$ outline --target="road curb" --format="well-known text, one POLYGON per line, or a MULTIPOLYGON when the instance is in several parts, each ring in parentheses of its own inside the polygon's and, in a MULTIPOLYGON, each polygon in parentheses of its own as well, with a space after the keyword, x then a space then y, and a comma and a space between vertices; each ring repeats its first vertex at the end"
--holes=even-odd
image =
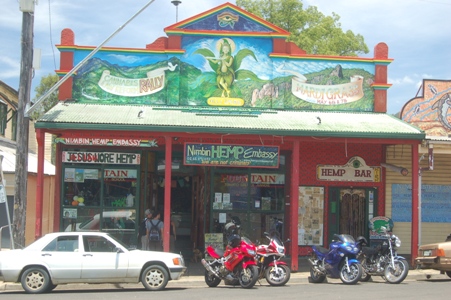
MULTIPOLYGON (((142 289, 143 287, 141 283, 137 283, 133 284, 68 284, 59 286, 58 289, 78 289, 82 290, 93 289, 110 289, 133 288, 142 289)), ((406 280, 411 281, 422 281, 444 279, 450 279, 446 274, 440 274, 440 271, 432 270, 416 270, 410 270, 406 280)), ((204 283, 204 276, 199 276, 184 276, 179 280, 170 282, 169 286, 178 284, 190 286, 194 284, 200 284, 204 283)), ((308 282, 310 272, 296 272, 291 274, 290 283, 295 284, 297 280, 300 283, 308 282)), ((0 291, 23 291, 22 287, 20 283, 6 283, 0 281, 0 291)))

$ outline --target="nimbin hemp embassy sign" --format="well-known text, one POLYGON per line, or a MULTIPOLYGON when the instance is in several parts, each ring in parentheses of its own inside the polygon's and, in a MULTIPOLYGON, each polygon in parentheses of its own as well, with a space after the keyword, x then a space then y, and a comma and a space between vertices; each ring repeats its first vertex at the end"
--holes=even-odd
POLYGON ((191 165, 218 166, 249 167, 279 168, 279 146, 262 146, 240 145, 210 144, 201 144, 185 143, 184 150, 184 165, 191 165))

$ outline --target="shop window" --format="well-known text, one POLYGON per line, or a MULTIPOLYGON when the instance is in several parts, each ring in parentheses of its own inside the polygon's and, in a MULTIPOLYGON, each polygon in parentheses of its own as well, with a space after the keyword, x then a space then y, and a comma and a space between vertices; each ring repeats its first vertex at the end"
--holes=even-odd
POLYGON ((101 178, 101 172, 99 169, 85 168, 65 168, 64 173, 64 183, 63 187, 64 195, 64 206, 100 206, 101 178))
POLYGON ((62 193, 63 200, 62 215, 62 231, 102 231, 107 232, 121 241, 130 248, 136 247, 136 232, 137 228, 136 219, 137 196, 138 169, 129 167, 95 166, 80 165, 80 166, 67 165, 63 170, 64 178, 62 193))
POLYGON ((283 240, 284 236, 283 227, 285 203, 285 178, 284 174, 276 173, 271 173, 267 171, 258 172, 260 171, 248 170, 250 171, 238 172, 227 171, 223 173, 220 170, 213 175, 213 195, 211 201, 212 217, 211 233, 222 233, 227 234, 228 226, 232 220, 239 220, 240 224, 239 233, 246 236, 252 240, 256 240, 265 241, 264 232, 277 231, 283 240))

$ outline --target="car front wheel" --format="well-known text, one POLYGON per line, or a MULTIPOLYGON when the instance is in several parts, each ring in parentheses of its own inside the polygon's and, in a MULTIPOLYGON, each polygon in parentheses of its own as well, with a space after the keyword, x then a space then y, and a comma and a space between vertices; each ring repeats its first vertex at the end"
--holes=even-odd
POLYGON ((147 267, 146 267, 141 276, 141 281, 146 290, 150 290, 155 291, 161 290, 165 288, 169 280, 169 276, 167 270, 163 267, 159 265, 151 265, 147 267))
POLYGON ((21 277, 21 284, 23 288, 26 292, 35 294, 42 293, 49 291, 49 287, 51 287, 51 283, 50 278, 48 272, 44 268, 38 267, 33 267, 26 269, 23 273, 21 277))

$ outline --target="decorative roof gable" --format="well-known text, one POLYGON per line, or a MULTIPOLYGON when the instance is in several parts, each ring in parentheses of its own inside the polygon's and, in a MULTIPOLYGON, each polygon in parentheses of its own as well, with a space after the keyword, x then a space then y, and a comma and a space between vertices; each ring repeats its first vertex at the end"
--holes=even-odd
POLYGON ((232 4, 228 2, 197 15, 172 25, 164 29, 167 35, 176 35, 180 34, 189 35, 237 35, 250 35, 266 37, 288 37, 290 32, 288 32, 232 4))

